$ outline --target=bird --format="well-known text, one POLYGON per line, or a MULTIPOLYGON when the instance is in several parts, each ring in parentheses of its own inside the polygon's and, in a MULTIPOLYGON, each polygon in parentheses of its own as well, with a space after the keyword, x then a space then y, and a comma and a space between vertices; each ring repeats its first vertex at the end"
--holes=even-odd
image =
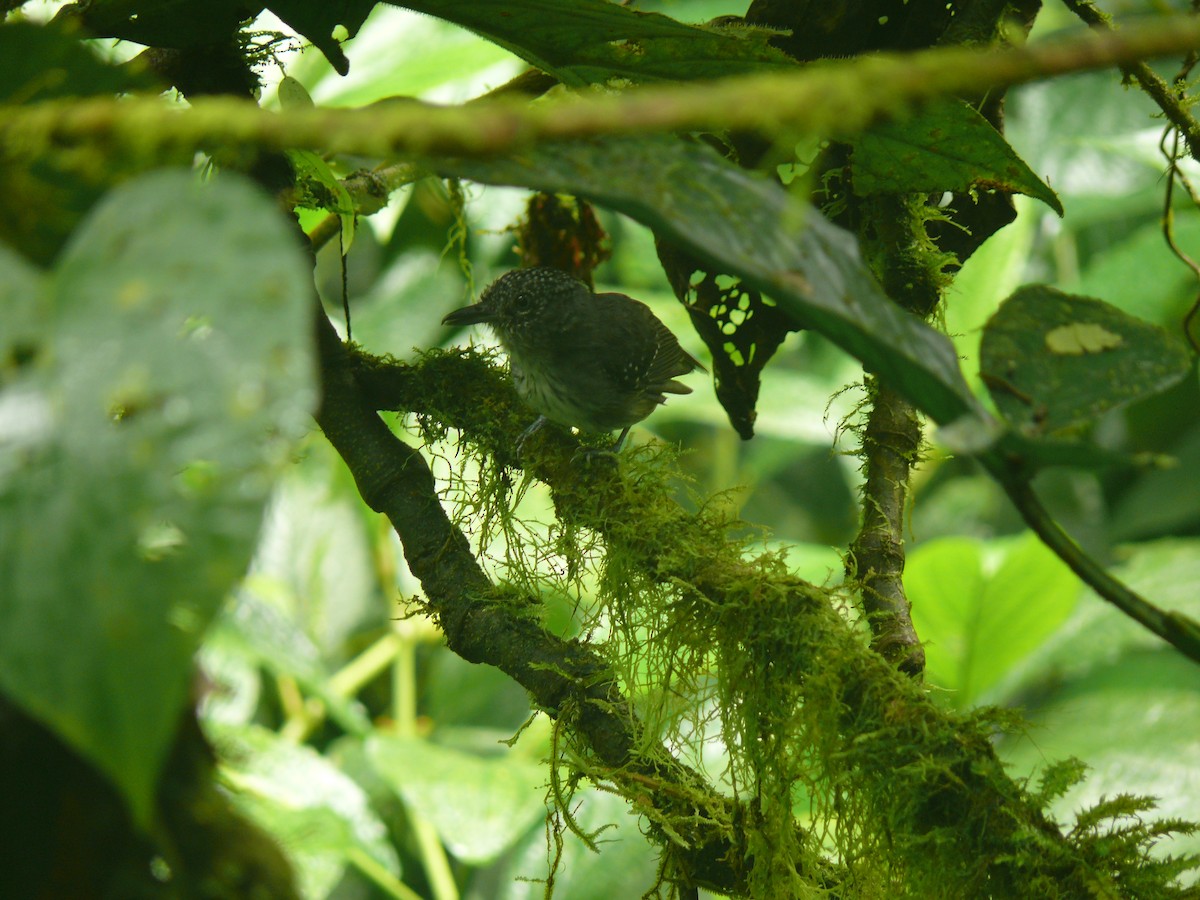
POLYGON ((451 311, 442 320, 443 325, 460 326, 483 323, 489 325, 508 355, 513 382, 520 397, 539 415, 518 439, 517 448, 548 421, 592 434, 622 430, 611 452, 618 452, 631 428, 665 402, 667 394, 691 394, 692 389, 675 378, 705 367, 682 348, 675 336, 644 303, 620 293, 594 293, 587 285, 559 269, 537 267, 512 270, 499 277, 483 291, 477 303, 451 311))

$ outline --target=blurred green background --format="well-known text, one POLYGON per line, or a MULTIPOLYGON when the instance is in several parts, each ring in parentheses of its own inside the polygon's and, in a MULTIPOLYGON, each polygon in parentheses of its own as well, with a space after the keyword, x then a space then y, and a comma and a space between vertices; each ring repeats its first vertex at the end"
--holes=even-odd
MULTIPOLYGON (((542 896, 548 864, 544 759, 550 755, 550 726, 506 675, 454 657, 429 622, 409 611, 419 586, 407 571, 394 533, 361 503, 347 471, 315 430, 275 488, 250 571, 209 632, 199 659, 206 678, 202 723, 222 756, 222 778, 245 811, 275 835, 297 867, 306 897, 509 898, 542 896)), ((1032 775, 1049 761, 1078 755, 1092 772, 1054 807, 1060 819, 1105 795, 1131 791, 1156 796, 1164 816, 1194 816, 1200 791, 1200 670, 1093 596, 1028 533, 990 476, 940 446, 935 432, 913 482, 905 581, 928 656, 928 682, 939 703, 962 709, 989 704, 1019 707, 1029 721, 1025 732, 1001 738, 1001 751, 1018 776, 1032 775)), ((1101 72, 1023 87, 1010 93, 1006 131, 1014 147, 1063 200, 1066 218, 1018 196, 1019 217, 967 261, 949 297, 943 320, 975 384, 981 327, 1013 288, 1032 281, 1099 298, 1156 324, 1175 329, 1198 292, 1194 277, 1168 250, 1161 235, 1165 163, 1158 147, 1163 123, 1144 94, 1120 87, 1117 72, 1101 72)), ((633 431, 632 443, 664 440, 682 447, 681 466, 700 493, 720 492, 802 576, 824 585, 841 580, 841 555, 857 528, 860 479, 852 429, 862 393, 859 365, 817 335, 792 335, 765 372, 755 439, 739 441, 702 378, 633 431)), ((438 322, 501 273, 518 265, 511 228, 523 211, 526 192, 425 180, 396 193, 385 210, 361 223, 345 264, 354 338, 369 352, 405 358, 447 342, 489 341, 485 332, 451 335, 438 322)), ((1094 433, 1106 448, 1170 456, 1173 466, 1113 471, 1051 470, 1036 485, 1056 518, 1091 552, 1156 604, 1200 616, 1200 388, 1194 374, 1171 391, 1104 417, 1094 433)), ((505 82, 523 68, 512 55, 470 33, 423 16, 380 5, 348 49, 352 75, 340 79, 316 51, 282 51, 279 61, 320 106, 358 106, 396 95, 459 103, 505 82)), ((603 829, 599 856, 568 836, 555 890, 571 900, 638 896, 654 883, 657 862, 625 803, 601 792, 583 791, 576 817, 585 830, 603 829)), ((600 209, 614 255, 597 272, 597 288, 621 290, 648 303, 696 356, 703 350, 658 266, 651 234, 630 219, 600 209)), ((743 11, 744 3, 665 2, 637 4, 692 23, 743 11)), ((335 242, 318 254, 319 284, 332 316, 341 316, 342 270, 335 242)), ((1185 251, 1200 255, 1200 217, 1183 192, 1177 192, 1176 238, 1185 251)), ((533 484, 520 507, 536 531, 552 518, 546 493, 533 484)), ((582 613, 576 597, 548 597, 565 632, 582 613)), ((1067 12, 1046 8, 1034 36, 1073 26, 1067 12)), ((436 473, 460 467, 452 443, 431 448, 436 473)), ((722 770, 720 744, 710 744, 704 763, 714 775, 722 770)), ((414 423, 391 416, 396 431, 418 442, 414 423)), ((1200 850, 1200 840, 1179 839, 1167 851, 1200 850)), ((495 573, 504 574, 504 550, 488 553, 495 573)))

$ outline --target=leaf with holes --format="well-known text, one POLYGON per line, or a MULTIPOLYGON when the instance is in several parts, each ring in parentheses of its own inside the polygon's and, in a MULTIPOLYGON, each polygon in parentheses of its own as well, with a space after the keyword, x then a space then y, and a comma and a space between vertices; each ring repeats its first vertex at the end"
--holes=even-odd
POLYGON ((742 278, 747 286, 771 296, 794 325, 815 329, 856 357, 941 424, 963 419, 982 426, 989 420, 963 378, 953 346, 947 338, 890 301, 862 260, 854 236, 824 219, 815 209, 796 201, 776 182, 736 167, 705 145, 675 137, 641 137, 543 145, 510 158, 430 160, 426 165, 437 171, 486 183, 514 185, 578 195, 631 216, 682 247, 709 266, 742 278))
POLYGON ((685 251, 669 242, 660 239, 657 243, 658 254, 677 297, 686 304, 694 327, 712 354, 715 391, 734 428, 744 440, 753 437, 762 371, 790 331, 800 327, 773 302, 739 278, 707 269, 685 251))

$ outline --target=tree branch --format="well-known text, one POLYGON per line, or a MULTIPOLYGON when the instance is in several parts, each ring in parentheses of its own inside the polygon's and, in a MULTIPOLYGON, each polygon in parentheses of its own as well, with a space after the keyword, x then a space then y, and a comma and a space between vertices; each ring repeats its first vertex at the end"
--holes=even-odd
MULTIPOLYGON (((317 331, 323 393, 316 420, 352 472, 360 493, 370 508, 387 516, 401 539, 409 567, 423 585, 429 608, 445 634, 449 648, 468 661, 495 665, 528 690, 537 706, 568 723, 611 779, 621 784, 624 795, 638 797, 644 810, 671 819, 676 835, 685 845, 671 849, 695 882, 723 892, 745 892, 744 849, 736 844, 737 802, 714 793, 702 777, 644 736, 636 715, 620 692, 606 662, 586 646, 550 635, 530 613, 534 600, 498 590, 481 569, 464 534, 450 522, 442 508, 430 470, 419 452, 396 439, 365 398, 348 353, 323 313, 318 314, 317 331)), ((508 403, 516 416, 515 398, 509 395, 508 403)), ((358 370, 370 380, 369 369, 358 370)))
MULTIPOLYGON (((1127 78, 1132 77, 1159 107, 1170 122, 1179 130, 1193 158, 1200 159, 1200 123, 1188 112, 1180 98, 1172 88, 1144 62, 1133 61, 1117 64, 1127 78)), ((1064 0, 1066 6, 1091 27, 1107 34, 1115 33, 1111 18, 1103 13, 1089 0, 1064 0)))
POLYGON ((645 87, 614 94, 591 93, 566 102, 535 104, 504 97, 451 108, 412 103, 357 109, 294 110, 282 115, 261 110, 252 103, 225 98, 198 98, 188 111, 171 109, 158 100, 97 98, 47 102, 23 107, 0 107, 0 148, 25 153, 39 153, 81 144, 101 144, 112 151, 153 159, 165 151, 196 150, 219 143, 230 148, 254 147, 267 150, 306 149, 389 158, 440 154, 468 156, 507 154, 536 142, 624 134, 696 130, 813 133, 835 139, 852 137, 878 120, 900 116, 916 105, 941 96, 974 93, 1082 70, 1130 64, 1144 58, 1181 53, 1200 47, 1200 21, 1191 16, 1171 16, 1143 26, 1002 50, 951 48, 816 63, 775 74, 729 78, 707 83, 645 87))
MULTIPOLYGON (((1116 863, 1075 835, 1064 836, 1002 768, 985 727, 936 708, 917 685, 864 645, 855 629, 838 614, 825 593, 792 576, 768 556, 744 560, 740 544, 725 537, 727 524, 705 509, 694 515, 662 499, 672 495, 652 471, 623 475, 624 461, 607 467, 577 461, 578 443, 564 432, 546 428, 525 450, 525 470, 550 485, 559 520, 594 529, 609 542, 608 558, 632 559, 650 578, 678 589, 678 614, 669 627, 692 632, 714 652, 727 743, 758 780, 740 785, 742 829, 777 834, 768 824, 786 786, 786 817, 792 816, 790 794, 796 780, 806 781, 815 794, 833 784, 841 828, 861 830, 859 841, 882 841, 891 864, 904 869, 910 884, 987 886, 997 896, 1019 895, 1028 884, 1084 885, 1096 882, 1096 873, 1116 863)), ((529 418, 509 386, 477 353, 462 351, 433 354, 416 366, 397 365, 359 354, 354 363, 364 402, 378 408, 415 412, 462 431, 466 442, 513 463, 510 424, 529 418)), ((770 865, 809 855, 769 846, 752 864, 770 865)), ((819 870, 818 882, 837 891, 827 872, 819 870)))

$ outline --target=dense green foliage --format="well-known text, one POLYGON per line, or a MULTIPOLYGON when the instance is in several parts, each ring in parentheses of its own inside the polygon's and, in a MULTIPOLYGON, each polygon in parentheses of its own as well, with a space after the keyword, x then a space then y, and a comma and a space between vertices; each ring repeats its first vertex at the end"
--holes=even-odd
MULTIPOLYGON (((953 3, 879 4, 838 21, 768 3, 553 0, 334 4, 278 0, 259 12, 237 2, 101 3, 5 3, 0 58, 15 61, 0 88, 0 743, 6 841, 19 858, 0 875, 1 896, 407 898, 712 896, 1141 897, 1194 896, 1200 717, 1200 386, 1195 373, 1198 215, 1185 68, 1168 92, 1181 130, 1165 132, 1155 97, 1068 48, 1092 7, 953 3), (653 414, 615 461, 578 452, 591 438, 548 428, 518 456, 513 439, 528 422, 496 355, 437 324, 495 276, 522 263, 558 264, 647 302, 715 376, 653 414), (1021 45, 1036 47, 1002 77, 983 54, 804 62, 949 44, 1021 45), (737 128, 702 125, 705 89, 716 111, 740 96, 737 128), (822 86, 811 116, 776 113, 808 84, 822 86), (321 121, 337 154, 306 135, 321 121), (364 118, 311 118, 350 107, 364 118)), ((1104 55, 1148 83, 1132 50, 1104 55)), ((1153 69, 1170 83, 1189 44, 1153 69)), ((1164 39, 1186 27, 1157 12, 1164 39)))

